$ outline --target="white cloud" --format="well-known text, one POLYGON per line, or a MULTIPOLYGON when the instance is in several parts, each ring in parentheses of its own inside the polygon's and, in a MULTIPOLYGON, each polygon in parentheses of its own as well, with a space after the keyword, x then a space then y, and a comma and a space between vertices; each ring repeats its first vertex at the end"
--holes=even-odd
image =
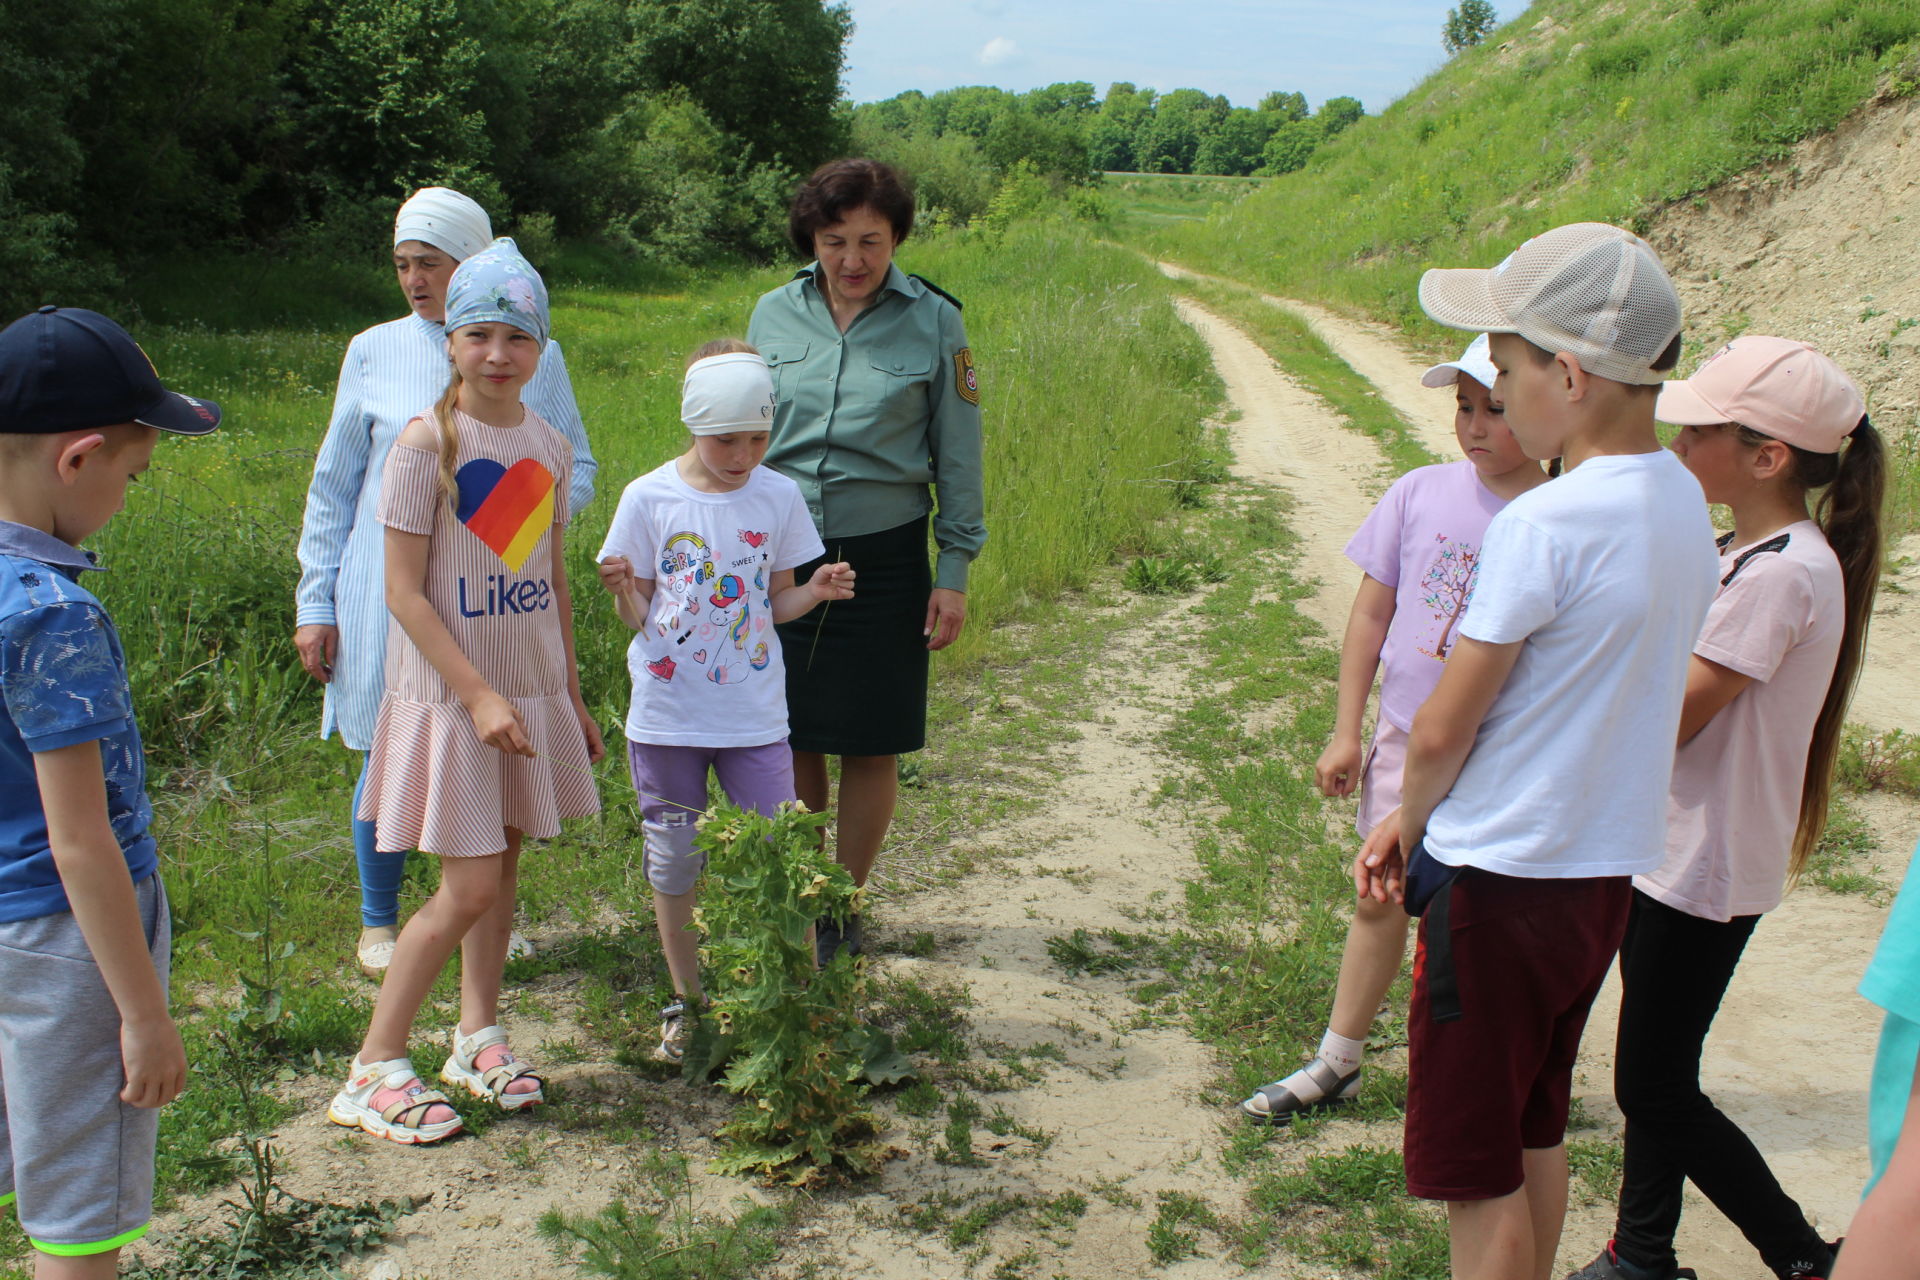
POLYGON ((1007 37, 1001 36, 992 39, 982 48, 978 56, 979 62, 985 66, 998 66, 1010 63, 1018 59, 1020 55, 1016 43, 1007 37))

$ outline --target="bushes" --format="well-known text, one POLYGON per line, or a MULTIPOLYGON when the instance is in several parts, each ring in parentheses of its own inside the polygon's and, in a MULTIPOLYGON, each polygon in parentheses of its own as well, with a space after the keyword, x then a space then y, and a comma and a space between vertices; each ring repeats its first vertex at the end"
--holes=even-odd
POLYGON ((357 232, 389 224, 397 200, 428 182, 456 186, 483 202, 504 230, 520 215, 547 214, 556 233, 573 238, 606 236, 652 257, 691 262, 719 253, 766 255, 769 206, 782 203, 794 176, 843 149, 847 133, 836 100, 850 18, 844 5, 810 0, 519 0, 73 0, 11 8, 0 68, 9 89, 0 116, 0 307, 9 317, 52 295, 67 303, 116 288, 118 271, 153 254, 263 239, 279 246, 320 224, 358 244, 357 232))

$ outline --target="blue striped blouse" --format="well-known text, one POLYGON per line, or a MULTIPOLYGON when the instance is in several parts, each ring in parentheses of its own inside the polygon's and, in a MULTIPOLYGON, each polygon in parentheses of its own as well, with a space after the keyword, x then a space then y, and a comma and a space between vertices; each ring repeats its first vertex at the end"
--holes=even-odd
MULTIPOLYGON (((331 419, 316 458, 298 550, 302 572, 297 592, 296 625, 337 625, 341 636, 324 699, 321 737, 337 730, 346 747, 368 751, 383 690, 388 614, 384 597, 384 529, 376 515, 383 467, 388 451, 407 422, 429 409, 447 387, 449 372, 443 325, 412 315, 367 329, 353 338, 343 360, 331 419)), ((558 342, 549 342, 524 396, 527 405, 569 440, 573 457, 568 510, 576 514, 592 500, 596 469, 558 342)))

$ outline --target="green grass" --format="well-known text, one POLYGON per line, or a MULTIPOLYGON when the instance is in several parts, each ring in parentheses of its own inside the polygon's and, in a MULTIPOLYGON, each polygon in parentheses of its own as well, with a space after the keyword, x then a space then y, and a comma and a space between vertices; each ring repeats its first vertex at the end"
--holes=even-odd
POLYGON ((1165 226, 1202 219, 1230 208, 1260 187, 1262 179, 1244 177, 1110 173, 1105 175, 1099 189, 1109 198, 1116 215, 1116 226, 1128 235, 1137 235, 1165 226))

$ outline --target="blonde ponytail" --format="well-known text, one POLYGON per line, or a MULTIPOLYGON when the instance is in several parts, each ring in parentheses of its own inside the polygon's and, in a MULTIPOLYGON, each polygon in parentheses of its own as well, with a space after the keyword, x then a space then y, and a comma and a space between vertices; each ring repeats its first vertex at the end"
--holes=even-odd
POLYGON ((455 462, 458 452, 458 435, 452 411, 457 406, 462 380, 456 368, 451 373, 449 384, 432 409, 438 432, 440 481, 451 506, 458 512, 459 494, 455 472, 455 462))

